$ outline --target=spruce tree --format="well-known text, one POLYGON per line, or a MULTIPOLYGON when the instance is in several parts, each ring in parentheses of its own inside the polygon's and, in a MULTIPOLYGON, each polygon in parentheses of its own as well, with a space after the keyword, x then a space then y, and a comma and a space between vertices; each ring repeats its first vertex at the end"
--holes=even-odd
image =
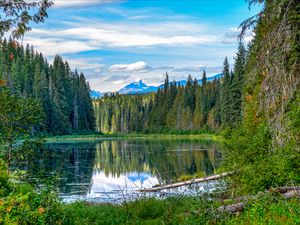
POLYGON ((231 106, 232 110, 231 121, 232 126, 237 126, 237 124, 241 122, 242 118, 242 101, 243 81, 245 71, 246 57, 246 50, 243 44, 240 41, 237 54, 235 58, 234 71, 232 82, 231 90, 232 92, 231 106))
POLYGON ((227 56, 224 61, 223 74, 223 81, 221 91, 221 122, 223 127, 229 126, 231 114, 230 115, 231 109, 231 78, 229 64, 227 56))
POLYGON ((207 87, 207 83, 206 72, 204 69, 202 79, 201 96, 201 111, 203 123, 205 124, 207 120, 208 114, 208 98, 207 91, 208 93, 207 87))

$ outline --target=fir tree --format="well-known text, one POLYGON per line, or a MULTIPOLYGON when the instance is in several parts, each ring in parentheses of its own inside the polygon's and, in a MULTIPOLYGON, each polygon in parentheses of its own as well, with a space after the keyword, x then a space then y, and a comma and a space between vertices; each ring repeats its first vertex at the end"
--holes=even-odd
POLYGON ((228 126, 230 122, 231 112, 231 77, 230 73, 229 64, 227 57, 226 57, 224 61, 223 74, 223 82, 221 92, 221 120, 222 126, 228 126))
POLYGON ((242 100, 243 82, 245 70, 246 58, 246 51, 244 45, 240 41, 237 54, 235 58, 234 71, 231 88, 232 93, 231 104, 232 113, 231 118, 231 124, 232 126, 236 126, 242 119, 242 100))

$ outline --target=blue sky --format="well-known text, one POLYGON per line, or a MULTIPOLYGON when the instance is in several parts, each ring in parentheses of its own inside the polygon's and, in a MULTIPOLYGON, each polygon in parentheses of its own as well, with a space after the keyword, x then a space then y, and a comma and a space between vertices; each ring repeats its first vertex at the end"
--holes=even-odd
MULTIPOLYGON (((34 25, 33 30, 25 36, 24 42, 32 44, 37 50, 42 52, 50 61, 57 54, 62 55, 70 64, 73 69, 77 69, 85 74, 92 88, 102 92, 111 91, 116 91, 128 83, 141 79, 150 85, 158 85, 162 83, 166 72, 170 74, 170 79, 180 80, 186 78, 188 74, 200 78, 204 67, 210 76, 221 72, 224 59, 227 55, 231 63, 236 52, 238 27, 243 20, 257 13, 258 8, 253 8, 249 11, 247 3, 243 0, 127 0, 54 0, 55 4, 49 11, 49 17, 44 24, 34 25)), ((248 42, 254 36, 249 30, 244 41, 248 42)))

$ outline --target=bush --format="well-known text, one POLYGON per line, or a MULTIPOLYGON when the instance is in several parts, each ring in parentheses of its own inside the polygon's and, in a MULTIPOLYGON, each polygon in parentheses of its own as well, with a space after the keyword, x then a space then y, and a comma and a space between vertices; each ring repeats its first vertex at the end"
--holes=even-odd
POLYGON ((61 206, 55 193, 47 190, 43 190, 39 193, 31 186, 25 183, 18 183, 12 181, 12 176, 8 172, 3 162, 0 161, 0 224, 59 224, 62 220, 62 215, 61 206))
POLYGON ((244 127, 232 132, 231 138, 227 142, 225 156, 225 168, 229 171, 234 171, 234 174, 230 178, 229 183, 238 190, 238 194, 256 193, 270 188, 276 186, 282 186, 293 183, 299 183, 299 157, 299 153, 295 150, 294 146, 288 143, 283 147, 275 147, 273 146, 270 132, 268 128, 265 124, 261 123, 250 129, 246 129, 244 127))
POLYGON ((231 215, 224 219, 226 222, 223 224, 254 224, 252 225, 261 224, 266 224, 289 225, 299 224, 300 222, 299 213, 300 215, 299 199, 295 198, 291 199, 285 199, 275 194, 271 194, 269 195, 262 195, 255 199, 251 200, 247 204, 243 212, 239 214, 231 215))

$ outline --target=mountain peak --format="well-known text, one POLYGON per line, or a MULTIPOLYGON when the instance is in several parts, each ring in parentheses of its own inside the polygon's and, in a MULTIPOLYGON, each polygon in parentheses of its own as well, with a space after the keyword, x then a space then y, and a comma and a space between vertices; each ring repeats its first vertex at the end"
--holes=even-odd
POLYGON ((119 94, 128 94, 145 93, 152 92, 157 90, 157 88, 155 87, 149 86, 146 84, 140 79, 139 81, 136 81, 126 86, 118 91, 119 94))

